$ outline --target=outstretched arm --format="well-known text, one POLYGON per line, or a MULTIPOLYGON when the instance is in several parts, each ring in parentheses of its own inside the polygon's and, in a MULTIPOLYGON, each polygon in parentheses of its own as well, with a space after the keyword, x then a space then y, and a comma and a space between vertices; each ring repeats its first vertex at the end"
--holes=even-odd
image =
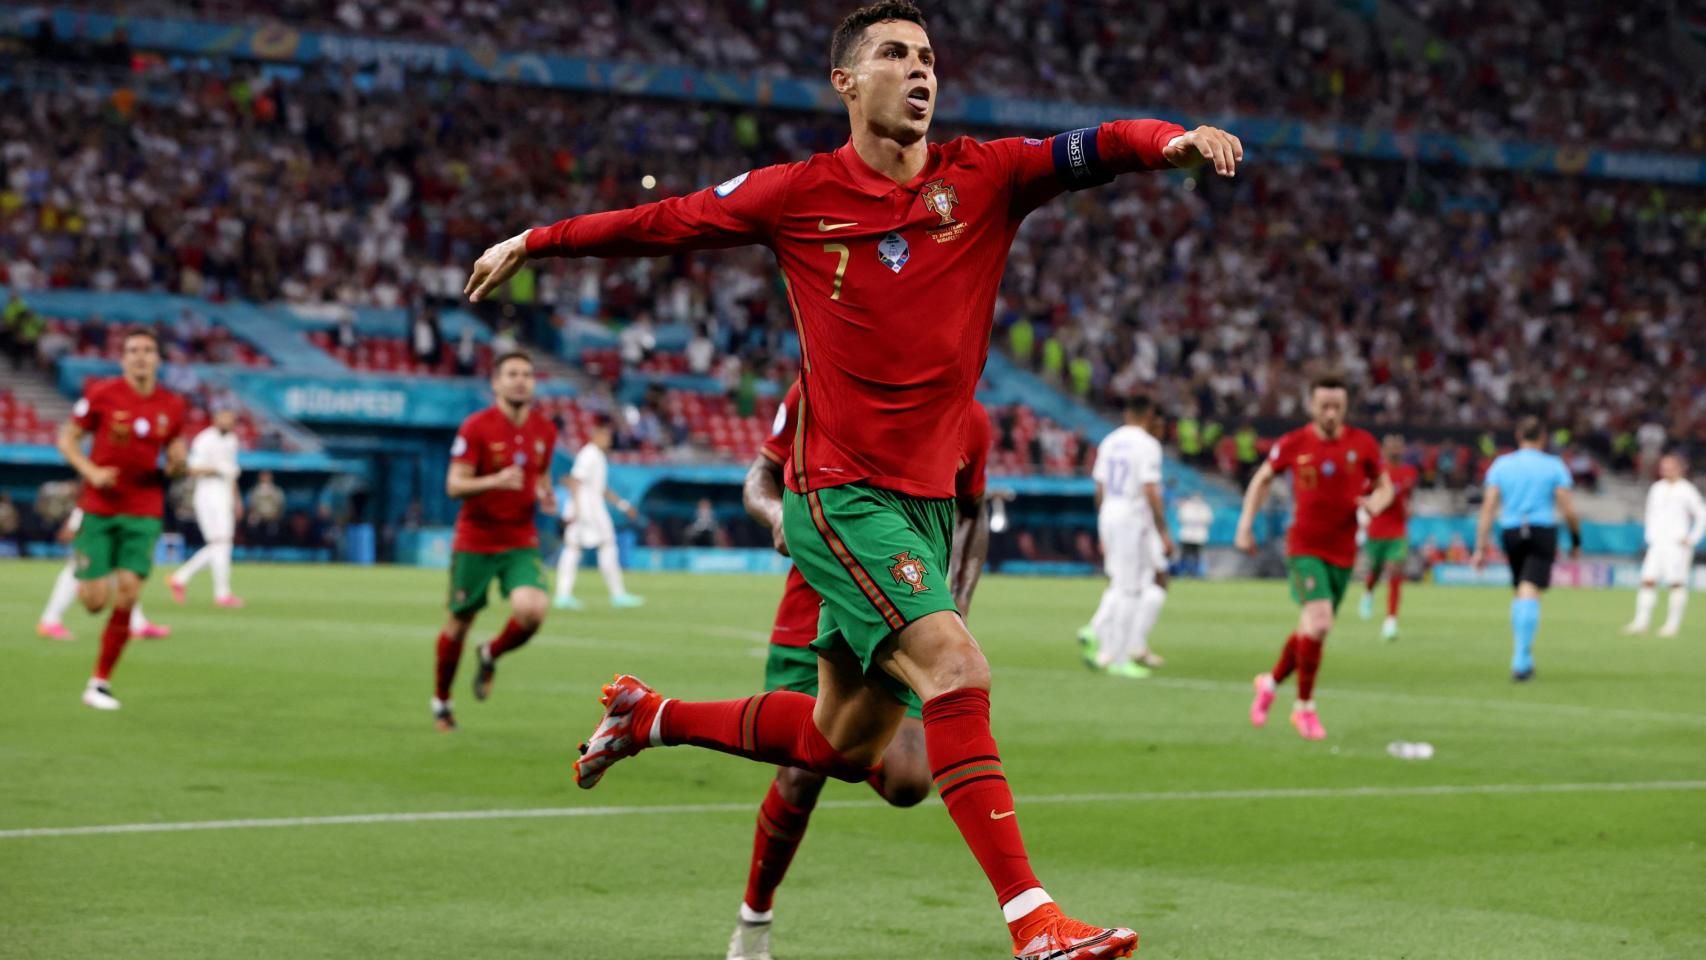
POLYGON ((1045 140, 1016 138, 992 142, 991 146, 1001 151, 1013 165, 1014 211, 1020 217, 1064 190, 1078 190, 1107 183, 1120 173, 1194 166, 1208 161, 1221 176, 1233 176, 1244 155, 1240 140, 1226 131, 1206 126, 1189 131, 1174 123, 1151 118, 1113 121, 1055 135, 1045 140))
POLYGON ((1254 519, 1265 504, 1270 492, 1271 484, 1276 474, 1271 464, 1265 461, 1252 478, 1247 488, 1243 503, 1243 507, 1238 523, 1235 541, 1236 548, 1248 554, 1255 554, 1257 547, 1253 531, 1254 519))
POLYGON ((477 303, 515 274, 528 259, 554 256, 577 257, 630 257, 663 255, 682 250, 724 248, 768 241, 775 228, 795 165, 779 165, 752 171, 711 188, 626 209, 573 216, 550 225, 530 228, 487 249, 476 262, 463 292, 477 303))

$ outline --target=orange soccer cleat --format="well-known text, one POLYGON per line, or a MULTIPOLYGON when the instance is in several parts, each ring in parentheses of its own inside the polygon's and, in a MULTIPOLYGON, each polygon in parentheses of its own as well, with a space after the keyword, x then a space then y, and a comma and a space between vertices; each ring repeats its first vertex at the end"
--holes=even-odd
POLYGON ((590 789, 597 785, 606 770, 617 761, 634 755, 648 746, 653 721, 665 699, 637 678, 621 674, 602 687, 600 701, 606 708, 605 716, 588 741, 580 745, 580 757, 573 766, 576 784, 583 789, 590 789))
POLYGON ((1135 931, 1124 928, 1104 929, 1080 922, 1064 915, 1053 902, 1041 905, 1019 920, 1009 924, 1014 943, 1014 960, 1091 960, 1095 958, 1130 957, 1137 948, 1139 936, 1135 931))

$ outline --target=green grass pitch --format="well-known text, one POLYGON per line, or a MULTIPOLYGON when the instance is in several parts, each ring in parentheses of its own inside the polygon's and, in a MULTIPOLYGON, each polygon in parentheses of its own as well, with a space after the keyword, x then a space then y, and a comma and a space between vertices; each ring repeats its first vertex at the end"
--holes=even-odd
MULTIPOLYGON (((42 642, 30 630, 57 565, 7 562, 0 576, 0 958, 576 958, 720 959, 737 910, 765 767, 695 749, 658 750, 618 766, 595 792, 576 791, 567 771, 575 743, 597 722, 596 687, 617 671, 634 672, 671 696, 726 699, 755 691, 780 578, 634 576, 647 608, 612 612, 586 577, 587 613, 554 613, 534 645, 503 662, 492 701, 468 696, 471 658, 458 681, 460 733, 437 735, 428 718, 433 637, 442 619, 443 573, 391 568, 238 566, 245 611, 213 609, 200 581, 187 608, 174 607, 157 581, 145 596, 152 616, 177 628, 172 640, 134 643, 114 682, 124 710, 101 715, 77 703, 99 629, 74 612, 75 644, 42 642), (548 815, 243 826, 163 832, 20 836, 28 828, 505 810, 548 815)), ((1318 698, 1330 739, 1306 744, 1286 724, 1287 688, 1266 731, 1247 725, 1248 678, 1270 664, 1295 615, 1282 583, 1178 584, 1154 640, 1170 663, 1155 681, 1118 681, 1081 668, 1070 637, 1098 600, 1098 581, 988 578, 971 619, 995 669, 994 721, 1038 875, 1072 914, 1140 929, 1143 958, 1252 958, 1701 958, 1706 945, 1706 608, 1676 641, 1617 636, 1632 604, 1629 593, 1560 592, 1547 600, 1535 684, 1516 688, 1507 678, 1506 593, 1414 587, 1407 593, 1403 640, 1388 646, 1350 603, 1328 646, 1318 698), (1431 741, 1432 761, 1396 761, 1384 749, 1391 740, 1431 741)), ((865 788, 832 783, 777 906, 776 951, 782 958, 1001 958, 1009 947, 991 893, 939 804, 890 811, 865 788)), ((495 607, 475 629, 483 637, 500 626, 495 607)))

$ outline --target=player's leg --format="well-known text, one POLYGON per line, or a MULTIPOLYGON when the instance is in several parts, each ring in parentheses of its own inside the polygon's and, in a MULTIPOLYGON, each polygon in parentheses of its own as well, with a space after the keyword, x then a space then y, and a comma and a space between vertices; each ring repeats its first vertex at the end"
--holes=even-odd
POLYGON ((1114 575, 1110 572, 1114 565, 1114 557, 1119 549, 1116 529, 1117 521, 1112 517, 1098 516, 1098 539, 1104 562, 1104 571, 1109 581, 1101 596, 1096 610, 1086 625, 1078 630, 1077 636, 1080 646, 1080 654, 1086 666, 1093 669, 1097 667, 1097 654, 1103 634, 1111 627, 1118 602, 1119 592, 1114 583, 1114 575))
POLYGON ((113 696, 110 680, 123 651, 130 640, 132 610, 141 591, 142 578, 133 570, 119 569, 112 578, 112 602, 107 622, 103 627, 95 666, 81 698, 85 705, 102 710, 119 710, 120 702, 113 696))
POLYGON ((612 535, 599 545, 596 552, 597 566, 604 581, 613 606, 619 608, 630 608, 643 606, 643 598, 630 594, 626 591, 620 561, 618 545, 612 535))
POLYGON ((779 767, 760 807, 747 885, 725 960, 768 960, 775 895, 793 861, 826 778, 819 774, 793 767, 779 767))
POLYGON ((175 602, 182 604, 186 599, 185 589, 201 570, 211 565, 215 554, 215 545, 211 540, 206 540, 204 531, 204 545, 167 578, 167 584, 175 602))
POLYGON ((556 570, 554 606, 559 609, 580 609, 583 605, 573 597, 574 585, 583 553, 583 549, 577 525, 571 524, 565 529, 562 548, 557 561, 556 570))
POLYGON ((486 606, 490 584, 500 569, 499 555, 455 551, 452 555, 447 621, 437 636, 435 651, 435 684, 430 706, 436 729, 442 732, 454 731, 456 727, 451 691, 469 631, 478 613, 486 606))
POLYGON ((906 715, 884 752, 878 768, 868 782, 879 795, 892 806, 903 808, 915 806, 928 797, 932 783, 921 704, 915 701, 908 705, 906 715))
POLYGON ((474 683, 474 692, 477 699, 484 700, 490 695, 497 659, 527 644, 541 626, 549 605, 546 590, 546 573, 537 549, 510 550, 500 556, 502 565, 498 573, 501 591, 510 603, 511 615, 500 632, 491 640, 476 647, 478 667, 474 683))
POLYGON ((1382 638, 1388 641, 1396 641, 1399 635, 1398 620, 1404 577, 1404 561, 1407 554, 1407 545, 1402 541, 1395 541, 1393 546, 1387 553, 1383 561, 1383 572, 1388 585, 1387 614, 1382 626, 1382 638))
MULTIPOLYGON (((1257 675, 1253 681, 1254 693, 1249 715, 1252 726, 1264 727, 1278 688, 1297 670, 1301 645, 1306 642, 1305 619, 1300 612, 1298 624, 1283 642, 1278 658, 1269 672, 1257 675)), ((1288 571, 1288 588, 1293 601, 1303 608, 1321 588, 1320 582, 1322 571, 1317 560, 1305 557, 1288 557, 1286 562, 1288 571)))
POLYGON ((1513 642, 1511 670, 1513 680, 1522 682, 1532 679, 1534 672, 1533 647, 1540 623, 1541 601, 1544 591, 1549 586, 1555 547, 1555 532, 1540 528, 1514 528, 1506 531, 1504 537, 1506 550, 1512 568, 1515 592, 1511 607, 1513 642))
POLYGON ((1647 632, 1650 627, 1651 617, 1657 602, 1658 575, 1655 569, 1659 547, 1650 547, 1645 558, 1641 575, 1642 579, 1637 593, 1634 619, 1622 629, 1624 635, 1633 635, 1647 632))
POLYGON ((1147 677, 1147 670, 1130 664, 1129 655, 1139 614, 1140 595, 1147 573, 1144 558, 1141 527, 1131 520, 1110 519, 1102 523, 1104 535, 1104 569, 1109 578, 1109 590, 1113 596, 1103 623, 1096 628, 1097 644, 1094 667, 1134 678, 1147 677))
POLYGON ((927 754, 938 793, 966 843, 994 889, 1014 942, 1015 956, 1023 958, 1124 955, 1137 944, 1137 933, 1121 928, 1106 930, 1069 919, 1058 909, 1033 872, 1019 828, 1015 804, 990 727, 990 670, 983 653, 957 613, 946 609, 913 621, 879 651, 877 663, 924 699, 923 722, 927 754), (1094 944, 1106 946, 1106 953, 1078 952, 1094 944))
MULTIPOLYGON (((1329 597, 1317 597, 1306 600, 1300 614, 1294 655, 1298 680, 1298 691, 1292 714, 1292 724, 1304 738, 1314 740, 1323 739, 1325 735, 1313 696, 1313 692, 1323 653, 1325 640, 1334 623, 1336 600, 1329 597)), ((1350 572, 1347 568, 1342 575, 1347 583, 1350 572)))
POLYGON ((1670 586, 1666 619, 1658 634, 1661 638, 1671 638, 1679 635, 1682 620, 1688 599, 1688 582, 1692 572, 1692 549, 1684 547, 1669 547, 1668 569, 1664 571, 1666 579, 1670 586))
POLYGON ((76 577, 76 561, 73 557, 62 567, 57 575, 48 600, 38 621, 37 634, 47 639, 66 641, 75 639, 63 623, 64 614, 78 597, 78 581, 76 577))
POLYGON ((1162 549, 1158 535, 1151 528, 1146 538, 1150 563, 1138 604, 1134 630, 1135 635, 1132 647, 1128 654, 1137 665, 1150 670, 1164 666, 1164 659, 1150 647, 1149 640, 1168 597, 1169 573, 1168 569, 1169 559, 1162 549))
POLYGON ((1372 619, 1374 608, 1374 596, 1382 571, 1383 564, 1378 540, 1371 538, 1365 543, 1364 550, 1368 565, 1363 585, 1365 589, 1360 598, 1358 611, 1360 619, 1367 620, 1372 619))
POLYGON ((139 638, 146 639, 164 639, 170 637, 172 632, 170 627, 163 624, 151 622, 146 615, 140 597, 132 608, 130 622, 131 635, 133 639, 139 638))

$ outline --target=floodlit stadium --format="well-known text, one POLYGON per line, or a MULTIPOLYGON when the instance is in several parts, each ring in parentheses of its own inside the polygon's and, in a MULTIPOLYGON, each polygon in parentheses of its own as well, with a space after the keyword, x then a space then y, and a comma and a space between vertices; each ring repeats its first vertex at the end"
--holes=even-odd
POLYGON ((0 957, 993 958, 1706 957, 1702 617, 1706 358, 1706 12, 1684 3, 1264 0, 1255 4, 702 0, 530 6, 469 0, 156 0, 0 9, 0 748, 0 957))

